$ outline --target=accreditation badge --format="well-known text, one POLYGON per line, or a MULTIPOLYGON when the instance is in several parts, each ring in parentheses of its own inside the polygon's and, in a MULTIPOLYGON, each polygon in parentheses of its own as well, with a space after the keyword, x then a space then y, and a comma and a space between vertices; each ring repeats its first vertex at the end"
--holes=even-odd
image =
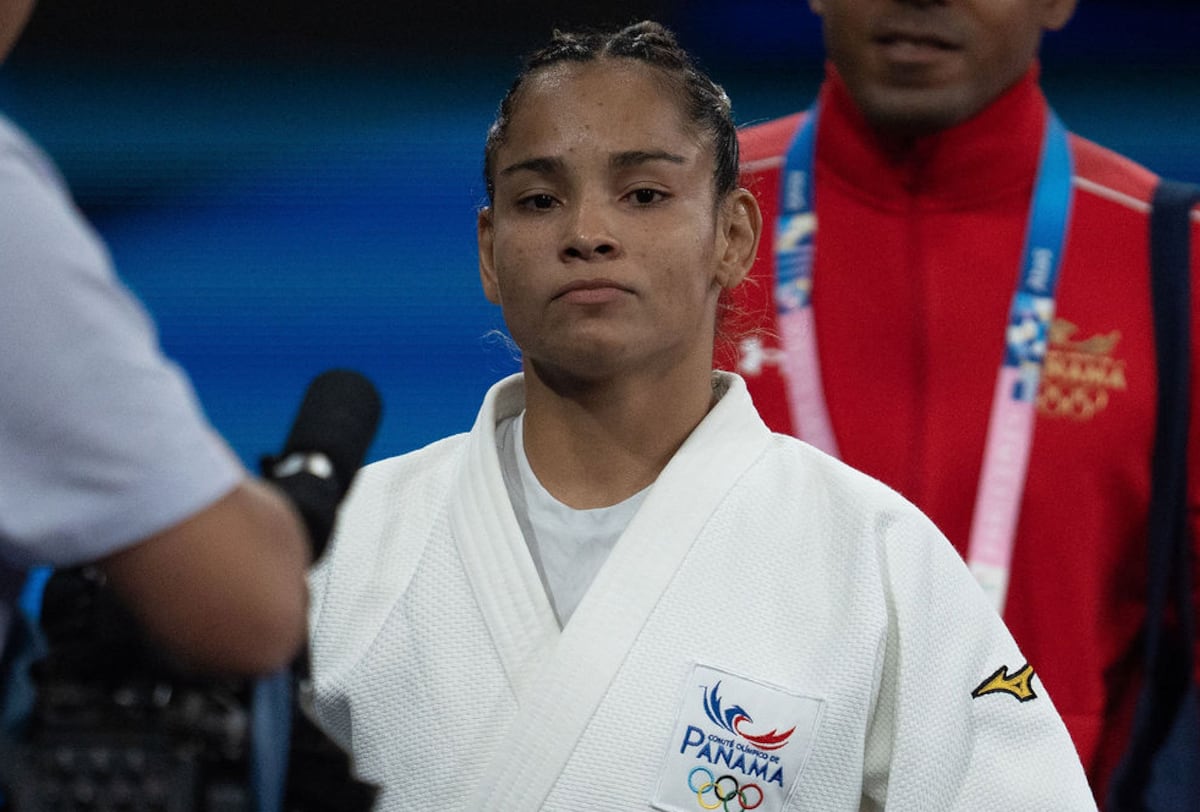
POLYGON ((821 718, 823 700, 697 663, 685 683, 682 702, 652 802, 653 808, 667 812, 695 812, 703 810, 778 812, 797 783, 814 744, 821 718))

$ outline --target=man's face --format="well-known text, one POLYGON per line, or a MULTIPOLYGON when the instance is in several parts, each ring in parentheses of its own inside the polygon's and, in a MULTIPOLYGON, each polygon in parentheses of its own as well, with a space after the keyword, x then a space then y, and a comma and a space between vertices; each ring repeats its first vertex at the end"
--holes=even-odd
POLYGON ((10 53, 26 24, 35 4, 35 0, 0 0, 0 62, 4 61, 10 53))
POLYGON ((1073 12, 1076 0, 809 0, 812 10, 822 17, 826 50, 858 106, 872 125, 888 135, 909 136, 923 135, 955 125, 979 112, 1025 73, 1036 56, 1043 31, 1061 28, 1073 12))
POLYGON ((505 141, 496 152, 493 205, 479 216, 480 271, 487 298, 501 305, 507 325, 526 362, 543 380, 594 381, 638 369, 665 375, 682 363, 711 362, 716 301, 720 290, 720 215, 714 204, 714 159, 711 143, 684 120, 680 102, 653 69, 631 61, 610 59, 580 64, 563 62, 529 78, 520 92, 505 141))

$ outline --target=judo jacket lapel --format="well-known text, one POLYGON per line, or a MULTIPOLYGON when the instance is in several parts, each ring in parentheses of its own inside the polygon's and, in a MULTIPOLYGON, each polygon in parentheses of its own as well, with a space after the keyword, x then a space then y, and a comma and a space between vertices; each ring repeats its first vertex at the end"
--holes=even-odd
POLYGON ((533 667, 540 663, 554 646, 561 631, 516 518, 500 470, 495 429, 497 420, 520 413, 524 400, 522 375, 514 375, 491 388, 470 435, 459 478, 460 489, 450 503, 450 525, 466 572, 514 694, 519 693, 533 667))
MULTIPOLYGON (((540 809, 645 623, 711 515, 739 477, 766 449, 771 434, 753 409, 741 378, 720 374, 720 385, 728 390, 663 471, 559 638, 544 650, 544 660, 533 667, 517 690, 518 712, 486 769, 468 808, 512 811, 540 809)), ((542 589, 531 562, 532 588, 542 589)))

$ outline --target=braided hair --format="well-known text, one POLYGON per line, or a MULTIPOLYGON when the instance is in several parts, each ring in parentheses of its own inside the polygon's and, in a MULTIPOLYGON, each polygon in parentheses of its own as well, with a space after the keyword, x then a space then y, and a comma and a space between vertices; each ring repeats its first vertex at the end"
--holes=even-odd
POLYGON ((723 89, 697 67, 690 55, 678 43, 673 33, 659 23, 644 20, 613 32, 570 33, 555 30, 549 44, 525 57, 523 68, 500 103, 496 118, 489 129, 484 150, 484 179, 489 202, 494 198, 494 155, 505 142, 521 89, 530 76, 551 66, 566 62, 584 63, 607 58, 621 58, 637 60, 658 69, 665 81, 685 99, 684 114, 702 132, 712 136, 715 155, 714 183, 716 200, 720 201, 737 187, 738 165, 738 141, 730 101, 723 89))

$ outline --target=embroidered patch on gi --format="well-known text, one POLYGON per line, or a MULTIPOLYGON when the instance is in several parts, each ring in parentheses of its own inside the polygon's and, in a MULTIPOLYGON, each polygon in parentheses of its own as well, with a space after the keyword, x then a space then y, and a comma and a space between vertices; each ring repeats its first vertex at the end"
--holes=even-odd
POLYGON ((814 745, 824 701, 697 663, 686 681, 683 698, 651 806, 669 812, 695 812, 702 810, 778 812, 794 786, 814 745))
POLYGON ((1003 665, 972 691, 971 696, 976 699, 987 694, 998 693, 1006 693, 1012 695, 1020 702, 1024 702, 1036 699, 1037 695, 1032 686, 1033 670, 1028 663, 1012 674, 1008 674, 1007 666, 1003 665))

